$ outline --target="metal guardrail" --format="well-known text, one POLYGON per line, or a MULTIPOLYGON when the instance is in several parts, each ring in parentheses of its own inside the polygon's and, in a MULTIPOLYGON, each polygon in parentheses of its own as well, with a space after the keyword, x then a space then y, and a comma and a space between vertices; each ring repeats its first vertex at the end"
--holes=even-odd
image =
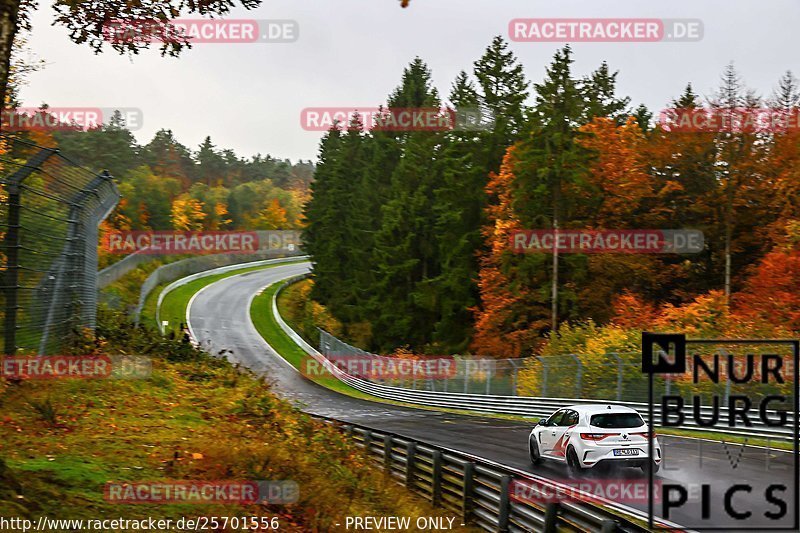
POLYGON ((154 289, 163 283, 170 282, 189 275, 219 267, 233 265, 247 265, 247 263, 276 258, 300 256, 304 253, 298 249, 290 250, 276 249, 258 251, 252 254, 218 254, 193 257, 160 266, 150 274, 142 285, 138 303, 133 312, 134 321, 138 325, 141 313, 147 298, 154 289))
POLYGON ((262 266, 291 262, 309 258, 305 255, 287 257, 275 259, 271 259, 234 264, 203 271, 181 278, 171 283, 162 289, 158 296, 156 307, 156 320, 159 330, 162 335, 166 332, 160 318, 160 311, 164 298, 172 291, 180 287, 199 279, 206 277, 233 271, 262 266))
MULTIPOLYGON (((648 404, 643 402, 625 402, 606 400, 591 400, 572 398, 526 397, 469 394, 435 391, 417 390, 385 385, 347 374, 306 341, 285 322, 278 311, 277 298, 283 288, 309 275, 304 274, 289 278, 283 282, 273 297, 272 308, 277 324, 291 339, 334 376, 352 388, 379 398, 427 406, 478 412, 509 414, 531 417, 548 417, 559 408, 577 404, 606 404, 610 402, 636 409, 646 418, 648 414, 648 404)), ((788 424, 778 427, 765 425, 760 419, 753 421, 753 426, 747 429, 735 428, 729 429, 714 427, 712 432, 732 435, 790 440, 793 438, 792 427, 792 414, 788 413, 788 424)), ((675 428, 686 430, 709 431, 709 428, 698 425, 690 415, 692 406, 684 408, 684 424, 675 428)), ((709 419, 713 408, 705 405, 701 410, 704 419, 709 419)), ((728 408, 719 407, 720 419, 726 419, 728 415, 728 408)), ((661 413, 656 411, 655 422, 657 426, 661 424, 661 413)), ((767 411, 771 415, 775 415, 775 411, 767 411)))
POLYGON ((555 489, 559 484, 535 475, 523 475, 497 464, 463 453, 361 425, 342 422, 331 418, 313 415, 344 432, 393 478, 408 489, 421 495, 433 505, 455 512, 464 523, 474 524, 486 531, 518 533, 536 531, 577 531, 611 533, 616 532, 642 532, 648 530, 633 517, 627 517, 610 502, 608 508, 592 502, 578 500, 545 503, 548 498, 540 492, 541 500, 537 501, 536 487, 555 489), (512 484, 520 481, 534 490, 525 498, 514 498, 512 484))
MULTIPOLYGON (((103 288, 116 281, 143 263, 164 257, 163 255, 149 254, 145 248, 128 255, 122 259, 98 272, 98 288, 103 288)), ((254 232, 258 235, 259 248, 256 253, 261 254, 270 251, 280 250, 293 251, 292 247, 300 249, 301 243, 300 230, 258 230, 254 232)), ((247 261, 242 256, 238 256, 237 261, 247 261)))

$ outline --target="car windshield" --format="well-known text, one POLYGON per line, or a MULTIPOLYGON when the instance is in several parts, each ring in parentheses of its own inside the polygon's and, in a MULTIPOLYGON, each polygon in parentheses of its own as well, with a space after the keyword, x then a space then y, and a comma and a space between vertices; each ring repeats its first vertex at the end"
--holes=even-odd
POLYGON ((644 422, 640 415, 636 413, 608 413, 604 414, 599 414, 591 416, 590 425, 601 428, 633 428, 643 426, 644 422))

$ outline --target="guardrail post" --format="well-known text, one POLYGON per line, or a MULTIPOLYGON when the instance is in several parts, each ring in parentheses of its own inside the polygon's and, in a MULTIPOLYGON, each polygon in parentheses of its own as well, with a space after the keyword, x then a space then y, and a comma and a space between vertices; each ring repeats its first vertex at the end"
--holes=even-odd
POLYGON ((557 526, 559 509, 560 507, 558 502, 551 502, 546 505, 544 520, 543 533, 557 533, 557 526))
POLYGON ((510 510, 510 490, 511 476, 505 475, 501 478, 500 489, 500 495, 498 517, 498 531, 501 533, 506 533, 508 529, 510 510))
POLYGON ((618 525, 614 520, 604 520, 600 529, 600 533, 614 533, 617 531, 618 525))
POLYGON ((433 452, 432 492, 432 504, 436 506, 440 505, 442 484, 442 452, 437 450, 433 452))
POLYGON ((392 435, 386 435, 383 442, 384 464, 385 469, 389 474, 391 469, 392 455, 392 435))
POLYGON ((370 430, 366 430, 364 436, 364 445, 367 455, 371 454, 372 433, 370 430))
POLYGON ((345 436, 349 439, 352 439, 354 430, 352 425, 346 424, 344 427, 345 436))
POLYGON ((412 441, 413 442, 408 442, 406 452, 406 468, 405 483, 407 488, 413 487, 415 462, 416 448, 416 443, 412 441))
POLYGON ((474 463, 469 462, 464 465, 464 473, 463 494, 461 514, 463 523, 467 523, 470 520, 472 511, 472 496, 474 488, 474 477, 475 467, 474 463))

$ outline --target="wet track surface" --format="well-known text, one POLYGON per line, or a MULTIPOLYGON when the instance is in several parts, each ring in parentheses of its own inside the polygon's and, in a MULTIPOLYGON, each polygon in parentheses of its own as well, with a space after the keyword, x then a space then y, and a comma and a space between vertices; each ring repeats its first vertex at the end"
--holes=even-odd
MULTIPOLYGON (((547 464, 533 468, 528 460, 527 439, 532 425, 520 422, 460 415, 388 405, 348 397, 321 387, 306 379, 271 349, 258 333, 249 318, 250 302, 259 290, 279 280, 308 271, 308 263, 276 267, 225 278, 201 290, 190 304, 189 319, 194 336, 206 351, 225 357, 267 377, 277 392, 308 412, 366 425, 475 455, 518 469, 558 480, 569 480, 565 468, 558 464, 547 464)), ((710 484, 707 510, 710 514, 704 526, 715 526, 728 531, 748 524, 751 530, 762 531, 780 526, 790 527, 794 518, 794 467, 792 454, 783 451, 698 440, 661 436, 666 462, 656 478, 656 484, 695 484, 687 503, 671 512, 669 519, 680 524, 700 526, 703 508, 700 502, 701 484, 710 484), (784 520, 773 520, 764 516, 765 512, 779 512, 780 507, 765 500, 765 488, 774 483, 786 485, 786 492, 774 491, 773 496, 788 503, 784 520), (734 511, 754 513, 745 522, 732 518, 725 510, 724 491, 737 484, 751 486, 751 492, 738 492, 731 500, 734 511)), ((613 496, 617 491, 646 483, 646 477, 637 469, 621 469, 615 472, 591 473, 583 481, 605 496, 613 496)), ((612 500, 640 510, 647 510, 646 494, 624 492, 612 500)), ((661 503, 656 503, 656 514, 661 516, 661 503)))

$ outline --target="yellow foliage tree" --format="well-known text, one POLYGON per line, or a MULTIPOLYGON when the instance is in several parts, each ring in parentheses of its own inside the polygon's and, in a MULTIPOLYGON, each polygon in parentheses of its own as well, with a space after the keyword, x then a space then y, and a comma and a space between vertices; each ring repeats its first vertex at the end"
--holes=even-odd
POLYGON ((197 231, 203 229, 203 222, 206 217, 203 207, 203 203, 198 200, 184 195, 182 195, 173 201, 171 211, 171 221, 174 229, 182 231, 197 231))

